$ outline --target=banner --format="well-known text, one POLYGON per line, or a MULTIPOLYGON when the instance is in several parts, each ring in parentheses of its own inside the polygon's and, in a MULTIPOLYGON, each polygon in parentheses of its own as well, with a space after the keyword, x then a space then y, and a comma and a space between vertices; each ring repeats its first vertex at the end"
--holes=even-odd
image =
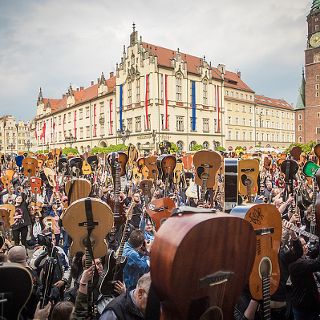
POLYGON ((165 111, 165 124, 164 128, 167 129, 169 129, 168 118, 168 90, 167 81, 168 75, 164 75, 164 95, 165 111))
POLYGON ((192 121, 191 130, 194 131, 196 130, 196 92, 195 81, 191 81, 192 85, 192 121))
POLYGON ((145 123, 146 128, 144 129, 148 130, 149 128, 148 106, 149 94, 149 74, 146 75, 145 92, 145 123))
POLYGON ((110 114, 109 122, 110 124, 109 131, 110 129, 109 133, 112 134, 113 134, 113 128, 112 113, 112 99, 110 99, 109 106, 109 116, 110 114))
POLYGON ((215 93, 216 100, 217 114, 217 125, 216 132, 220 132, 220 99, 219 95, 220 87, 217 85, 215 85, 216 92, 215 93))
POLYGON ((74 112, 74 138, 76 139, 77 134, 76 119, 76 109, 74 112))
POLYGON ((119 113, 119 128, 121 132, 123 129, 122 110, 123 112, 123 86, 121 83, 120 88, 120 96, 119 113))
POLYGON ((96 128, 97 130, 96 125, 96 104, 94 104, 94 122, 93 131, 93 135, 95 138, 97 134, 96 130, 97 132, 96 128))

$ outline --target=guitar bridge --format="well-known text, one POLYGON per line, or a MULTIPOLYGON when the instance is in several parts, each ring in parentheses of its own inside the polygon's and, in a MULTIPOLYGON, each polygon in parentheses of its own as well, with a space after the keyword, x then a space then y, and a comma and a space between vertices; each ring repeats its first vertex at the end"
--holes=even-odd
POLYGON ((232 275, 234 274, 233 272, 225 271, 219 271, 209 275, 208 275, 204 277, 199 280, 199 287, 202 288, 210 286, 214 286, 227 282, 232 275))

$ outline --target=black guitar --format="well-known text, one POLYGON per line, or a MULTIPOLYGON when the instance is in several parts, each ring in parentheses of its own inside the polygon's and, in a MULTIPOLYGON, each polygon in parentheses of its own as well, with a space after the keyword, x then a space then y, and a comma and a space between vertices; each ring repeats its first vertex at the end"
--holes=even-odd
POLYGON ((122 256, 124 246, 127 236, 128 223, 132 216, 132 211, 136 203, 132 202, 126 214, 126 222, 125 222, 122 236, 118 251, 117 252, 113 251, 109 254, 107 264, 107 271, 101 284, 99 289, 101 294, 105 296, 118 295, 114 290, 114 284, 117 280, 123 282, 123 270, 125 266, 127 258, 122 256))
POLYGON ((13 319, 11 320, 19 319, 21 311, 25 305, 29 298, 31 294, 33 285, 31 276, 27 269, 17 264, 9 263, 1 263, 0 266, 0 319, 13 319))
POLYGON ((233 208, 238 205, 238 159, 230 158, 226 159, 224 159, 225 171, 224 183, 225 187, 224 186, 225 194, 225 206, 224 211, 229 213, 232 209, 233 208))

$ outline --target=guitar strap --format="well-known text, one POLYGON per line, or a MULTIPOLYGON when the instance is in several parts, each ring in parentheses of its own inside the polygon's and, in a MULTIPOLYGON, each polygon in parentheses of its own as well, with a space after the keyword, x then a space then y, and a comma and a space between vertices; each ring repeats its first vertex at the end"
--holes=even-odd
POLYGON ((75 179, 72 179, 71 182, 70 188, 67 196, 68 198, 68 206, 70 205, 72 192, 74 187, 75 181, 75 179))
POLYGON ((93 221, 93 214, 92 209, 91 198, 86 198, 85 201, 85 209, 86 215, 87 239, 86 246, 87 248, 89 253, 92 260, 93 262, 94 260, 92 246, 90 237, 92 232, 92 231, 98 223, 93 221))

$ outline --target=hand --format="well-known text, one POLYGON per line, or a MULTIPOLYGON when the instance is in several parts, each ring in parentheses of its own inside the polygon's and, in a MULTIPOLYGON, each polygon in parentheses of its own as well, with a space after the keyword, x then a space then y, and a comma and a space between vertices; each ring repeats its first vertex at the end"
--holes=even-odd
POLYGON ((150 252, 152 245, 152 241, 149 241, 145 240, 145 247, 148 252, 150 252))
POLYGON ((126 292, 126 288, 125 284, 120 281, 116 281, 114 284, 114 288, 115 292, 117 292, 119 295, 126 292))
POLYGON ((51 302, 50 302, 42 309, 40 309, 40 300, 37 305, 36 312, 35 310, 34 316, 34 320, 43 320, 48 319, 50 312, 51 306, 51 302))
POLYGON ((92 279, 95 266, 94 265, 89 268, 85 270, 84 271, 82 274, 81 278, 80 283, 87 284, 88 284, 88 282, 92 279))
POLYGON ((64 284, 65 286, 65 282, 62 280, 57 281, 54 285, 55 286, 58 288, 61 288, 64 284))
POLYGON ((289 221, 290 223, 296 225, 299 221, 300 223, 300 215, 298 213, 294 213, 291 217, 289 221))

